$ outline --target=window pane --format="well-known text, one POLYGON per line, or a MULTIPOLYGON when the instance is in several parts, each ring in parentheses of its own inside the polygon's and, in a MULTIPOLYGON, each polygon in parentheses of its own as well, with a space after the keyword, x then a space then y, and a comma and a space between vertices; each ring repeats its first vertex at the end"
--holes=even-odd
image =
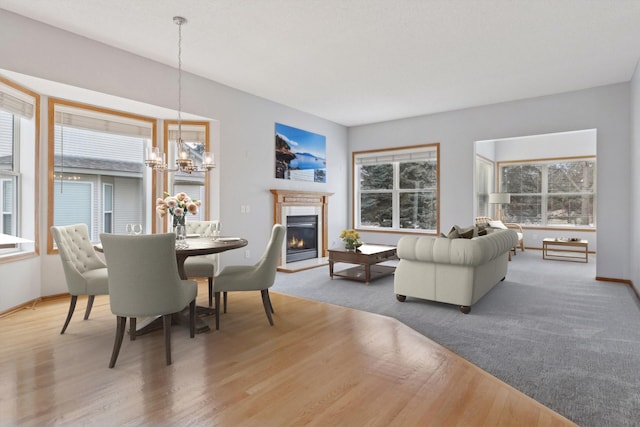
POLYGON ((92 230, 91 213, 91 184, 71 181, 58 181, 54 182, 55 196, 54 225, 64 226, 79 223, 88 224, 90 234, 92 230))
POLYGON ((392 227, 392 197, 391 193, 370 193, 366 194, 362 194, 360 203, 361 219, 360 223, 362 226, 373 227, 381 227, 388 228, 392 227))
POLYGON ((400 189, 428 189, 435 188, 437 181, 437 168, 435 162, 424 161, 420 162, 403 162, 399 163, 400 173, 400 189))
POLYGON ((13 115, 4 111, 0 111, 0 170, 13 170, 13 146, 14 136, 13 115))
POLYGON ((541 193, 542 189, 542 171, 540 165, 515 165, 513 166, 505 166, 501 168, 501 192, 516 193, 541 193))
POLYGON ((400 228, 405 229, 412 229, 435 230, 437 226, 437 206, 435 193, 429 192, 421 192, 419 193, 404 193, 400 194, 400 228))
MULTIPOLYGON (((144 137, 114 133, 111 129, 100 130, 56 124, 54 167, 56 191, 54 195, 54 225, 67 225, 70 215, 75 219, 70 223, 85 222, 91 231, 101 230, 107 232, 124 233, 126 223, 144 224, 145 195, 143 182, 145 145, 150 142, 144 137), (85 184, 88 188, 88 193, 82 195, 83 211, 71 213, 65 203, 66 193, 70 183, 85 184), (62 181, 62 193, 58 192, 62 181)), ((114 129, 117 124, 117 117, 105 114, 114 129)), ((76 113, 77 118, 83 117, 76 113)))
POLYGON ((565 224, 586 226, 593 225, 593 196, 590 195, 586 196, 568 196, 548 196, 547 220, 549 225, 561 225, 565 224))
POLYGON ((364 165, 360 167, 360 190, 393 189, 393 164, 380 164, 378 165, 364 165))
POLYGON ((538 195, 533 196, 511 195, 511 204, 502 206, 504 209, 505 221, 519 223, 523 225, 542 225, 542 197, 538 195))
POLYGON ((591 161, 576 161, 572 162, 567 162, 557 163, 549 165, 548 189, 549 193, 567 192, 574 193, 589 192, 593 191, 595 162, 591 161))
POLYGON ((5 179, 0 179, 1 186, 0 189, 1 194, 0 203, 0 211, 2 214, 2 233, 12 235, 16 235, 16 227, 15 221, 17 217, 15 210, 16 205, 15 201, 16 199, 15 190, 16 186, 15 183, 16 177, 5 179))

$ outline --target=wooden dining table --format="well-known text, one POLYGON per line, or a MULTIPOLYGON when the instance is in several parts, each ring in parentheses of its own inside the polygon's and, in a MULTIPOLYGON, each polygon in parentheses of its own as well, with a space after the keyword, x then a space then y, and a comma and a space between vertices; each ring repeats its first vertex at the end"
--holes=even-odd
MULTIPOLYGON (((187 257, 220 253, 230 250, 247 246, 248 242, 246 239, 237 237, 226 237, 222 236, 215 239, 208 237, 189 237, 185 240, 188 246, 181 248, 176 248, 176 258, 179 276, 183 281, 188 279, 185 270, 185 261, 187 257)), ((163 327, 162 325, 161 318, 150 318, 138 323, 136 331, 136 336, 145 334, 163 327)), ((180 324, 189 325, 189 307, 174 316, 174 322, 180 324)), ((196 333, 202 333, 210 331, 209 325, 198 316, 196 319, 196 333)), ((202 306, 197 306, 197 315, 215 315, 215 308, 202 306)), ((102 245, 95 245, 97 251, 102 252, 102 245)))

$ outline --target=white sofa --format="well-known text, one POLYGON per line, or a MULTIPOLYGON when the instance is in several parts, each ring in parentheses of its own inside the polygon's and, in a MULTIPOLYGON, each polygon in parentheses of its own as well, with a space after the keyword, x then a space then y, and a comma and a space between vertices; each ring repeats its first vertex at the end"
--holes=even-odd
POLYGON ((466 314, 470 312, 471 306, 475 303, 498 283, 505 278, 507 271, 509 251, 518 244, 518 236, 514 230, 494 230, 486 235, 467 239, 461 238, 404 236, 398 241, 397 255, 400 260, 395 271, 394 291, 398 300, 404 302, 407 296, 458 305, 461 311, 466 314))

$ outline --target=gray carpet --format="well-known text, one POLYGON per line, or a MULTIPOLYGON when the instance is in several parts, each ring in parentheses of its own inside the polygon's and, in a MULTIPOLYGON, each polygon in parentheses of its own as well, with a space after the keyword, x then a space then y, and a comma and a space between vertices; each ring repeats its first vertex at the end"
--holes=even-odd
MULTIPOLYGON (((328 266, 294 273, 278 273, 273 291, 354 308, 394 317, 543 404, 582 426, 640 426, 640 306, 631 288, 625 284, 595 281, 595 258, 591 258, 589 264, 561 261, 542 260, 540 251, 526 251, 517 255, 509 265, 507 277, 472 307, 471 314, 463 315, 455 306, 409 298, 402 304, 394 298, 392 276, 373 281, 370 285, 340 278, 328 279, 328 266)), ((349 265, 336 264, 336 271, 349 265)))

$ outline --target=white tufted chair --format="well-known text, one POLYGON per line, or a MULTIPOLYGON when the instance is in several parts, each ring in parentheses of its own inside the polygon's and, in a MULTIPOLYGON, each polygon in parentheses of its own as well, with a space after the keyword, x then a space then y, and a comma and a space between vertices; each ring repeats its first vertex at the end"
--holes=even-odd
POLYGON ((108 234, 100 234, 109 273, 109 295, 111 312, 117 316, 117 329, 109 368, 114 368, 124 336, 127 316, 130 318, 130 339, 135 341, 136 317, 162 316, 164 331, 166 364, 171 365, 171 330, 172 314, 177 313, 189 305, 190 338, 195 336, 195 302, 197 294, 197 282, 180 279, 176 262, 175 247, 175 234, 171 233, 135 236, 108 234))
POLYGON ((220 292, 235 291, 251 291, 260 290, 264 307, 269 323, 273 326, 272 312, 274 312, 271 303, 268 290, 274 283, 279 259, 285 234, 285 227, 280 224, 275 224, 272 229, 271 236, 266 249, 260 260, 254 265, 247 265, 225 266, 215 278, 214 287, 216 313, 216 329, 219 329, 220 301, 220 292))
MULTIPOLYGON (((219 259, 218 254, 208 254, 210 255, 191 256, 186 259, 184 266, 187 277, 191 278, 204 277, 208 278, 208 288, 209 306, 212 307, 213 287, 213 279, 219 268, 219 259)), ((187 221, 185 222, 187 234, 197 234, 203 236, 210 236, 216 227, 219 231, 220 222, 216 220, 212 221, 187 221)), ((224 310, 226 313, 226 307, 227 297, 225 292, 224 299, 224 310)))
POLYGON ((89 317, 95 296, 108 294, 108 277, 106 265, 97 255, 90 240, 87 224, 76 224, 67 226, 51 226, 51 232, 59 251, 69 292, 71 296, 70 306, 66 320, 60 333, 64 334, 74 312, 78 295, 88 295, 88 300, 84 318, 86 321, 89 317))

